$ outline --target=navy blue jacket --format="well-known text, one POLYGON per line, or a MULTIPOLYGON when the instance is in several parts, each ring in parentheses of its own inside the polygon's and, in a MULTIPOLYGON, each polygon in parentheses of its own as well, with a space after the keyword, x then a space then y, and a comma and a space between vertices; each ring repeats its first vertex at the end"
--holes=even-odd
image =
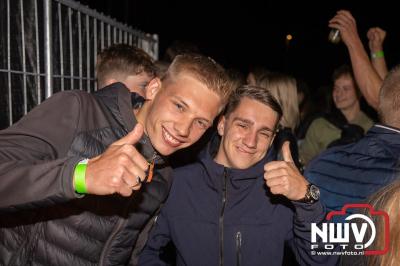
MULTIPOLYGON (((399 176, 400 142, 400 130, 386 126, 380 125, 376 125, 367 132, 366 136, 356 143, 329 149, 312 161, 306 169, 305 175, 309 181, 315 184, 320 188, 321 194, 321 200, 327 207, 327 211, 336 210, 340 210, 344 204, 351 203, 361 203, 365 202, 367 198, 379 189, 391 182, 399 176)), ((335 221, 343 220, 344 216, 340 218, 335 221)))
POLYGON ((313 204, 297 203, 293 204, 284 197, 272 195, 266 187, 263 179, 265 159, 247 170, 241 170, 229 169, 215 162, 209 152, 205 152, 199 162, 175 170, 173 177, 173 184, 169 196, 158 217, 156 224, 151 233, 146 246, 139 259, 139 265, 164 265, 160 258, 160 250, 171 240, 177 249, 177 265, 220 265, 221 260, 226 265, 282 265, 284 247, 285 243, 290 244, 293 248, 296 257, 301 265, 313 265, 317 264, 328 265, 333 263, 326 260, 336 261, 335 257, 310 256, 310 221, 317 222, 323 221, 325 214, 324 207, 318 202, 313 204))

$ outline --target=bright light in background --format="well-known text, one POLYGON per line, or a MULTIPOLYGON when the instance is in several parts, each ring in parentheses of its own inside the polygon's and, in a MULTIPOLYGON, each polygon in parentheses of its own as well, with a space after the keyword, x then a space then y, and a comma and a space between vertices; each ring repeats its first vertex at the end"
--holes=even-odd
POLYGON ((287 35, 286 36, 286 40, 291 41, 293 38, 294 37, 290 34, 289 34, 287 35))

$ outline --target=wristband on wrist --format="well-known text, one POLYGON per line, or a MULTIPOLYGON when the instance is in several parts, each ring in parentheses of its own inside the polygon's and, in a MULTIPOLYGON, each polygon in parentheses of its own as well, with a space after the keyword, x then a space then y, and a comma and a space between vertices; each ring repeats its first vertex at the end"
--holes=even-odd
POLYGON ((379 51, 371 53, 371 56, 373 59, 378 58, 383 58, 384 56, 384 52, 382 51, 379 51))
POLYGON ((74 174, 74 179, 75 191, 80 194, 86 194, 87 192, 85 175, 86 173, 86 169, 88 161, 88 159, 83 159, 85 160, 81 160, 75 167, 74 174))

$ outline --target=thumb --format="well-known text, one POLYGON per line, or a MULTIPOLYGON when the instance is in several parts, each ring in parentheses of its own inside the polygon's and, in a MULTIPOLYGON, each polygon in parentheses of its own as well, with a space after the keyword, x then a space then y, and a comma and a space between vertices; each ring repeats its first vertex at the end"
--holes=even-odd
POLYGON ((293 163, 294 161, 291 154, 290 147, 290 143, 289 141, 285 141, 282 146, 282 152, 283 160, 286 162, 291 162, 293 163))
POLYGON ((115 145, 125 145, 127 144, 132 145, 138 142, 142 136, 144 131, 143 127, 142 125, 138 123, 131 132, 130 132, 125 136, 112 144, 115 145))

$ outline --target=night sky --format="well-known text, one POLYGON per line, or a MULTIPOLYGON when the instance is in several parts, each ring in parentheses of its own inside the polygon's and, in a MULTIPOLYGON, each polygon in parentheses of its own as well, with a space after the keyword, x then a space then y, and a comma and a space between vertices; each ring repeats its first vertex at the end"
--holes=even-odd
POLYGON ((348 63, 349 59, 346 48, 342 43, 335 45, 328 42, 327 37, 329 33, 328 20, 333 17, 337 10, 344 9, 350 10, 357 21, 359 33, 367 49, 367 42, 366 32, 370 27, 379 26, 387 31, 384 49, 388 66, 392 67, 400 62, 400 24, 398 20, 400 13, 396 7, 395 1, 317 1, 254 1, 250 0, 230 1, 188 1, 86 0, 80 2, 145 32, 159 34, 161 58, 167 46, 177 39, 193 42, 199 46, 201 52, 214 58, 225 66, 240 69, 245 73, 250 65, 262 65, 272 70, 286 72, 304 80, 312 87, 329 84, 331 74, 334 68, 344 63, 348 63), (293 35, 293 39, 288 46, 285 38, 287 34, 293 35))

